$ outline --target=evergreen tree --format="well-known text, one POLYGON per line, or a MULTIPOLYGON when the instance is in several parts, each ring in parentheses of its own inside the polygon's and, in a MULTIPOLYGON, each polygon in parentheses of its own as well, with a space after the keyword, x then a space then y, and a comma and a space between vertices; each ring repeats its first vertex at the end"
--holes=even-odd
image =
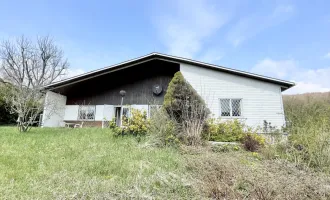
POLYGON ((178 137, 185 143, 189 145, 194 145, 200 142, 201 134, 203 128, 205 124, 207 118, 210 112, 201 96, 197 93, 195 89, 186 81, 181 72, 177 72, 174 76, 169 84, 166 94, 165 94, 163 107, 172 119, 177 122, 180 127, 181 132, 178 137))

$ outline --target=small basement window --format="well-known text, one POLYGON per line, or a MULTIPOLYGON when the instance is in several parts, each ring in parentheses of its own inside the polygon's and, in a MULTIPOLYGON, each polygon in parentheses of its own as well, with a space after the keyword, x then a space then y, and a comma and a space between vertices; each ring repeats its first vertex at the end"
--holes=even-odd
POLYGON ((94 105, 82 105, 84 106, 79 106, 78 115, 78 120, 85 121, 94 121, 95 119, 96 106, 94 105))
POLYGON ((238 117, 242 116, 242 99, 220 99, 220 116, 223 117, 238 117))

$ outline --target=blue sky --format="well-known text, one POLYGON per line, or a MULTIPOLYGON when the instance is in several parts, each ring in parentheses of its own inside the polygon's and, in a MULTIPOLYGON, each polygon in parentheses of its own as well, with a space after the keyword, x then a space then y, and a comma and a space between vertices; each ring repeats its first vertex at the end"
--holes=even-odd
POLYGON ((37 36, 50 35, 63 50, 70 63, 70 75, 78 74, 144 55, 154 51, 185 57, 233 68, 293 81, 297 83, 296 87, 287 91, 287 93, 296 93, 324 91, 330 91, 330 1, 303 1, 259 0, 223 1, 219 0, 149 1, 67 1, 1 1, 0 24, 0 39, 9 39, 23 35, 33 38, 37 36))

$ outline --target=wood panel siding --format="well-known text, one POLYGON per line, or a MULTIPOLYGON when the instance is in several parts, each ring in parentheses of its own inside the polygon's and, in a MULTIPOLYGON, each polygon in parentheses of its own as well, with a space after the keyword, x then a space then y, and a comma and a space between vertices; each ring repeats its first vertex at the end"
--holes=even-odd
POLYGON ((106 104, 111 105, 120 105, 121 101, 121 97, 119 93, 120 90, 126 90, 126 95, 124 99, 124 104, 132 105, 133 104, 141 105, 150 104, 162 104, 168 85, 174 75, 175 72, 179 71, 179 64, 160 60, 153 60, 128 68, 117 71, 87 80, 70 85, 54 90, 54 91, 67 96, 67 105, 85 104, 96 105, 102 105, 106 104), (159 95, 154 95, 152 91, 152 86, 156 84, 161 85, 164 91, 159 95))
POLYGON ((210 69, 202 68, 197 66, 181 63, 180 70, 185 78, 197 91, 204 99, 215 118, 220 117, 224 119, 229 119, 230 117, 221 117, 220 114, 220 99, 242 99, 241 106, 242 117, 231 117, 233 119, 237 119, 241 120, 250 126, 255 127, 259 126, 263 127, 264 120, 279 128, 285 124, 284 114, 282 102, 281 86, 276 84, 226 73, 210 69))

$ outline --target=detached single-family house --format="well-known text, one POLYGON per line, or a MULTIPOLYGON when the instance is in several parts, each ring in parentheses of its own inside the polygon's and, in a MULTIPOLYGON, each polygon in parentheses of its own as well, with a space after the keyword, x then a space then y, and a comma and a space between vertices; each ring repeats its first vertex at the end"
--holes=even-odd
POLYGON ((59 127, 69 123, 77 123, 84 121, 93 126, 102 126, 102 122, 115 118, 120 119, 122 115, 127 115, 130 108, 143 109, 150 115, 154 109, 162 105, 168 85, 175 73, 180 71, 185 78, 204 99, 214 118, 229 119, 238 119, 250 126, 263 126, 264 120, 277 127, 285 126, 285 119, 282 98, 282 92, 293 86, 293 82, 286 81, 206 63, 184 58, 157 53, 151 54, 127 61, 50 84, 45 87, 47 91, 42 122, 42 127, 59 127), (122 102, 121 89, 126 92, 122 102))

